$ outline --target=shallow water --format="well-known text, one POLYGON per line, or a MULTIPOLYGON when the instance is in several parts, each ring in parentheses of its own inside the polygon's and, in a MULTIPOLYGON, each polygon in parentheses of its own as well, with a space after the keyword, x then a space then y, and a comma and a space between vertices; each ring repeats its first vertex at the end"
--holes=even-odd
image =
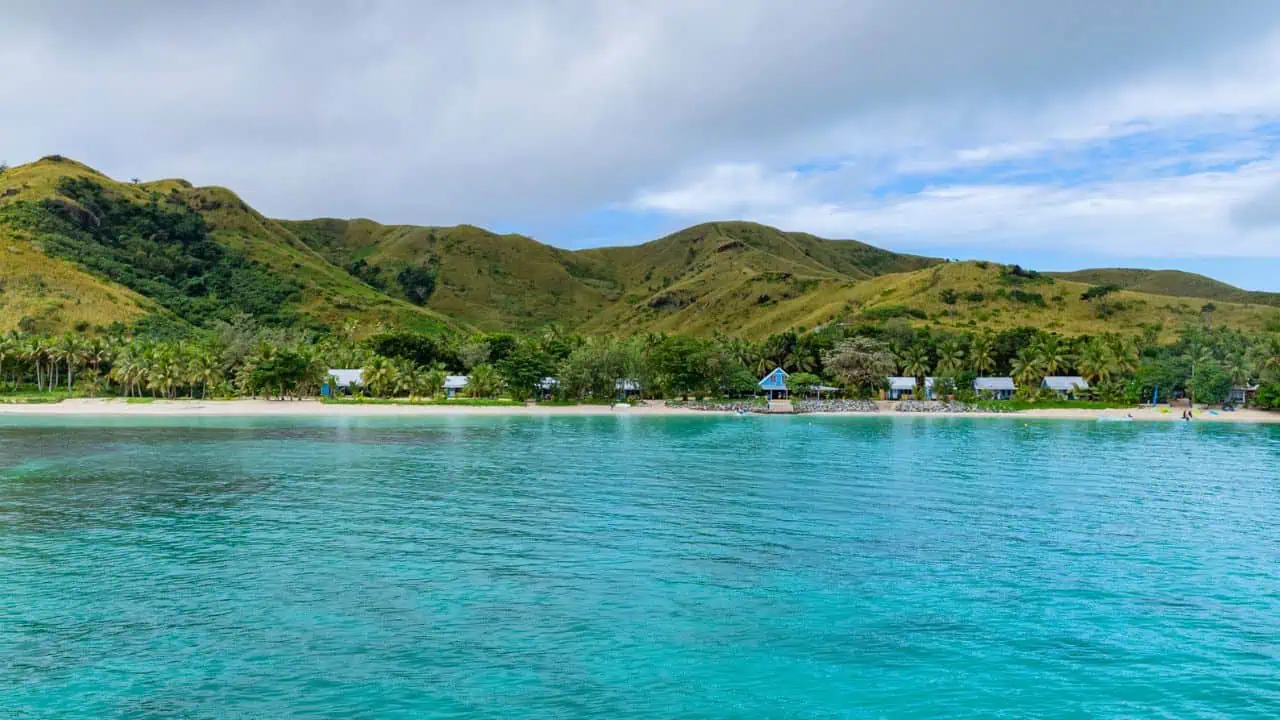
POLYGON ((1280 715, 1280 427, 923 418, 470 418, 391 419, 0 419, 0 718, 809 717, 1275 717, 1280 715))

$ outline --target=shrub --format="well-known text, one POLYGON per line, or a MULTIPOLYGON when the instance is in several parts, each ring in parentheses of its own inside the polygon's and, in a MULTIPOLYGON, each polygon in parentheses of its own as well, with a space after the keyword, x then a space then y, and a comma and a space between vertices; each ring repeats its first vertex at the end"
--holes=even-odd
POLYGON ((1046 301, 1041 293, 1023 291, 1016 288, 1009 292, 1010 299, 1021 303, 1034 305, 1038 307, 1047 307, 1046 301))
POLYGON ((950 288, 946 288, 940 292, 940 298, 945 304, 952 305, 956 304, 960 294, 954 289, 950 288))

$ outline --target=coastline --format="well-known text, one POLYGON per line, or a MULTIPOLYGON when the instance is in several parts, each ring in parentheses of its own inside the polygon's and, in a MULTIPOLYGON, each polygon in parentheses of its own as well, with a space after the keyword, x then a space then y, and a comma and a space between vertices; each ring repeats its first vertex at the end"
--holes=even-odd
MULTIPOLYGON (((669 407, 664 404, 651 404, 616 409, 606 405, 499 406, 363 404, 329 404, 314 400, 160 400, 134 405, 119 398, 101 399, 69 399, 56 403, 0 404, 0 416, 32 415, 36 416, 223 417, 335 417, 490 416, 588 416, 621 415, 642 417, 729 415, 734 413, 669 407)), ((1109 419, 1122 420, 1131 415, 1135 422, 1182 422, 1179 412, 1160 408, 1138 407, 1129 409, 1092 410, 1051 408, 1026 410, 1009 413, 977 412, 956 413, 850 412, 808 412, 807 416, 833 417, 962 418, 1087 420, 1109 419)), ((1280 413, 1252 410, 1241 410, 1213 415, 1207 410, 1197 410, 1194 422, 1262 424, 1280 423, 1280 413)))

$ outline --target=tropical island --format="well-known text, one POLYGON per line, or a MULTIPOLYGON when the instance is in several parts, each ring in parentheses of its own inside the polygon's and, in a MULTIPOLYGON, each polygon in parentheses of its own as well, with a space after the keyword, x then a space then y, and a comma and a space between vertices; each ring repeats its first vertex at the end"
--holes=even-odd
POLYGON ((620 401, 679 410, 840 412, 1101 410, 1178 402, 1207 410, 1280 409, 1280 295, 1246 291, 1196 275, 1167 271, 1107 270, 1049 273, 984 261, 956 261, 895 253, 850 240, 830 240, 739 221, 698 225, 642 245, 570 251, 473 227, 386 226, 367 220, 282 221, 262 216, 225 188, 198 188, 182 180, 118 182, 66 157, 51 156, 0 171, 0 403, 34 405, 108 398, 123 406, 197 400, 324 398, 327 407, 384 406, 451 408, 604 407, 620 401))

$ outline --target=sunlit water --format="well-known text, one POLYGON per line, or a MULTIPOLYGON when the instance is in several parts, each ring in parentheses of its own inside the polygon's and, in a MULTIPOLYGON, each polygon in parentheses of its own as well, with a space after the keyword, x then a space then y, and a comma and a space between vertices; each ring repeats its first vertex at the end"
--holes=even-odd
POLYGON ((568 418, 108 420, 0 419, 0 718, 839 717, 1280 717, 1280 428, 951 419, 947 418, 568 418))

